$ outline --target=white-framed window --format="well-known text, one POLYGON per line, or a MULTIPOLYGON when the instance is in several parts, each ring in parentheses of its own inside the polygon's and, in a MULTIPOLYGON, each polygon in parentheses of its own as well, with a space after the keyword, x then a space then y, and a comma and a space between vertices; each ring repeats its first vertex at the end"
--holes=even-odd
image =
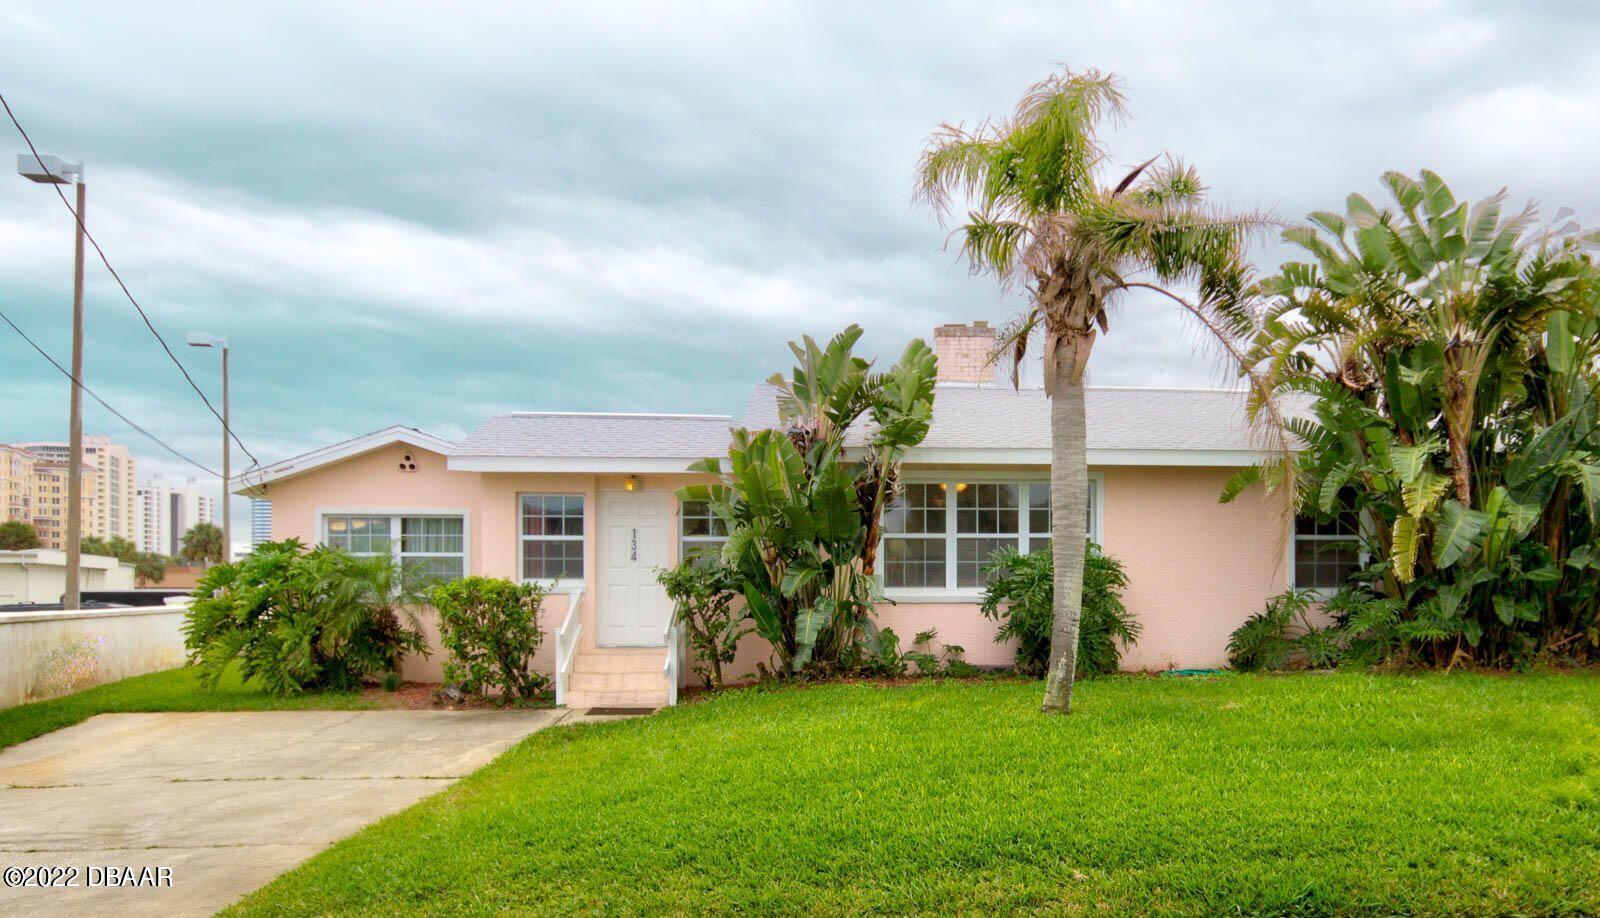
POLYGON ((331 547, 344 549, 354 555, 367 556, 391 553, 392 518, 387 516, 343 515, 325 516, 325 543, 331 547))
POLYGON ((465 516, 460 514, 363 512, 359 513, 323 513, 323 543, 331 547, 340 548, 359 556, 392 555, 405 569, 425 571, 428 575, 442 579, 456 579, 466 574, 466 538, 465 516))
POLYGON ((680 505, 679 519, 680 523, 680 560, 698 560, 718 557, 728 538, 727 522, 712 512, 708 503, 703 501, 683 501, 680 505))
MULTIPOLYGON (((1008 547, 1026 554, 1051 547, 1051 507, 1049 482, 1039 479, 993 478, 952 474, 904 482, 894 503, 885 510, 879 568, 886 588, 892 597, 896 591, 974 594, 984 587, 984 567, 996 551, 1008 547)), ((1100 475, 1090 477, 1087 529, 1090 540, 1099 540, 1100 475)))
POLYGON ((889 588, 944 588, 947 584, 947 534, 950 529, 947 495, 948 485, 942 482, 910 482, 902 485, 895 501, 885 509, 882 524, 883 540, 880 552, 885 586, 889 588))
POLYGON ((399 555, 402 566, 425 571, 431 576, 443 579, 457 579, 465 574, 465 535, 464 518, 456 516, 405 516, 400 518, 400 532, 399 555))
POLYGON ((522 579, 542 581, 581 581, 584 577, 584 496, 568 494, 524 494, 519 496, 521 521, 520 536, 522 579))
POLYGON ((1353 514, 1342 514, 1326 522, 1304 515, 1297 516, 1291 545, 1292 585, 1297 588, 1311 589, 1330 594, 1336 592, 1350 576, 1360 569, 1363 563, 1357 517, 1353 514))

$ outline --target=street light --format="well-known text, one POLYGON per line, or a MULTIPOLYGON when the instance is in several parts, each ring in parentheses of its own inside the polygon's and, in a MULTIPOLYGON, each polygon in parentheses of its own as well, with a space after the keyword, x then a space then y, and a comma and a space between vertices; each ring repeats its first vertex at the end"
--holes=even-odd
POLYGON ((226 337, 199 332, 192 332, 187 335, 188 346, 206 348, 219 348, 221 353, 222 391, 222 475, 223 479, 222 496, 222 519, 224 563, 232 563, 231 543, 230 482, 230 441, 228 363, 228 343, 226 337))
POLYGON ((80 608, 80 543, 81 539, 82 437, 81 384, 83 377, 83 292, 86 190, 83 162, 72 164, 54 156, 25 153, 17 156, 18 173, 33 182, 52 185, 76 184, 76 216, 71 372, 68 475, 65 590, 63 596, 63 609, 74 610, 80 608))

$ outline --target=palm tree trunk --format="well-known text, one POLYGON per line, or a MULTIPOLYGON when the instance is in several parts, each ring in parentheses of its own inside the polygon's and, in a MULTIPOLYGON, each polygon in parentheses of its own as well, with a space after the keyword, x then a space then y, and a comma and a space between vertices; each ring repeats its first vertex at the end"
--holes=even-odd
POLYGON ((1444 416, 1448 448, 1452 464, 1452 475, 1456 499, 1465 507, 1472 508, 1472 470, 1470 456, 1470 441, 1474 410, 1473 390, 1470 382, 1466 380, 1458 372, 1452 374, 1445 387, 1444 416))
POLYGON ((1051 651, 1042 710, 1047 713, 1069 713, 1077 659, 1087 532, 1088 476, 1086 458, 1086 419, 1084 390, 1082 384, 1083 368, 1092 339, 1082 342, 1058 341, 1050 379, 1052 452, 1051 475, 1054 588, 1051 651))

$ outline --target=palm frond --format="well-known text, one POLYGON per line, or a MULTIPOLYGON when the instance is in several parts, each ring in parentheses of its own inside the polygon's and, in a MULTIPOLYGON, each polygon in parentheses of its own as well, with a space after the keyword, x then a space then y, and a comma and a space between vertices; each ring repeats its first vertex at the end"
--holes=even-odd
POLYGON ((992 273, 1001 279, 1003 287, 1013 283, 1021 252, 1025 249, 1030 235, 1029 226, 1016 221, 992 218, 985 214, 974 212, 968 215, 968 221, 955 232, 962 237, 961 251, 966 258, 973 273, 992 273))
POLYGON ((1145 173, 1144 179, 1135 191, 1135 198, 1152 207, 1173 206, 1191 207, 1199 204, 1204 198, 1207 188, 1201 181, 1197 170, 1180 160, 1167 157, 1162 165, 1145 173))
POLYGON ((917 164, 914 200, 931 210, 942 220, 950 213, 952 196, 976 198, 987 185, 989 173, 994 163, 996 148, 988 125, 981 125, 977 131, 969 132, 963 126, 944 123, 930 136, 917 164))

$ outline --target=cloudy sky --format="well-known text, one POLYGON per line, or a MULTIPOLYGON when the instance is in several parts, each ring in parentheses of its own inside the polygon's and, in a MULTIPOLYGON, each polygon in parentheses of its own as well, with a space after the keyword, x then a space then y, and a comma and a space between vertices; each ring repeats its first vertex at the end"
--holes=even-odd
MULTIPOLYGON (((785 340, 860 322, 886 355, 939 322, 1007 318, 1019 305, 958 264, 936 219, 911 204, 911 171, 928 132, 943 120, 972 122, 1008 111, 1024 88, 1062 64, 1113 70, 1126 82, 1132 119, 1107 138, 1121 164, 1169 151, 1197 165, 1219 199, 1296 219, 1359 190, 1377 198, 1382 170, 1435 168, 1466 197, 1500 188, 1600 223, 1592 154, 1600 137, 1600 20, 1587 5, 1424 2, 1264 3, 672 4, 75 4, 55 0, 0 8, 0 88, 42 151, 88 162, 90 229, 170 342, 201 329, 231 338, 235 429, 264 462, 397 422, 456 438, 489 414, 514 409, 737 413, 751 382, 787 366, 785 340)), ((120 410, 203 463, 218 462, 216 425, 98 266, 89 272, 86 382, 120 410)), ((0 181, 0 307, 65 362, 70 335, 71 221, 50 190, 15 176, 0 181)), ((1182 317, 1158 303, 1132 300, 1096 353, 1091 381, 1106 385, 1209 385, 1219 380, 1182 317)), ((57 373, 0 326, 0 439, 65 438, 66 386, 57 373)), ((129 442, 150 472, 197 475, 91 403, 86 428, 129 442)), ((179 353, 208 390, 218 383, 210 351, 179 353)))

